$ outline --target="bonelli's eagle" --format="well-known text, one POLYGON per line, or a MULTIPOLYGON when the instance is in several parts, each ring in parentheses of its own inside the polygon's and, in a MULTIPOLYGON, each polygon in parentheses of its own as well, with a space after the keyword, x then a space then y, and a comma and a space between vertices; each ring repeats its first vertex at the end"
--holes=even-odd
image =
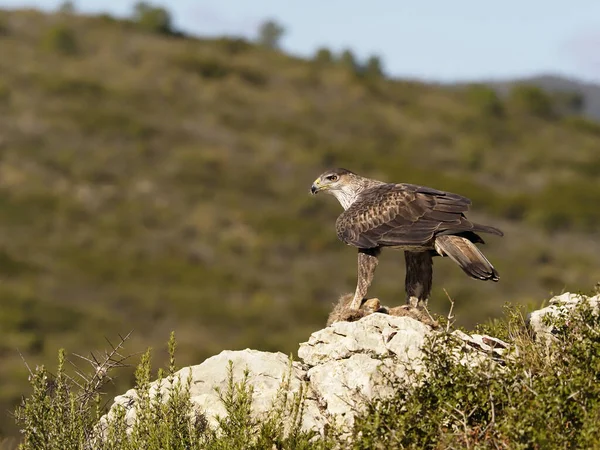
POLYGON ((484 243, 478 232, 503 236, 502 232, 496 228, 471 222, 465 216, 471 203, 468 198, 455 194, 417 185, 388 183, 360 176, 348 170, 340 168, 323 173, 312 185, 311 194, 324 192, 334 195, 345 210, 336 220, 336 229, 339 239, 347 244, 358 248, 358 279, 355 294, 349 306, 352 310, 359 308, 372 282, 381 249, 385 247, 404 250, 406 262, 406 287, 407 303, 413 306, 422 306, 426 304, 431 290, 433 266, 432 256, 446 256, 458 264, 465 273, 474 279, 499 281, 498 272, 474 243, 484 243))

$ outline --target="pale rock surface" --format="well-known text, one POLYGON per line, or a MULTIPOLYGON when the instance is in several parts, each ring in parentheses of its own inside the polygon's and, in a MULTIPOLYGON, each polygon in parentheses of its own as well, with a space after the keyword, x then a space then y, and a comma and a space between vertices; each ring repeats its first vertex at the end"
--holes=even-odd
MULTIPOLYGON (((175 373, 175 380, 185 384, 191 372, 190 394, 192 403, 205 415, 209 425, 213 427, 217 425, 217 416, 224 417, 226 413, 224 406, 220 400, 218 390, 226 393, 229 380, 229 362, 233 363, 232 370, 233 380, 235 384, 242 381, 247 370, 248 372, 247 383, 255 389, 253 400, 253 412, 257 418, 271 409, 284 379, 288 380, 288 394, 292 395, 298 393, 306 375, 299 362, 293 362, 290 366, 290 358, 282 353, 261 352, 256 350, 247 349, 242 351, 224 351, 217 355, 207 359, 201 364, 184 368, 175 373)), ((109 415, 113 412, 116 404, 125 407, 127 421, 130 426, 135 419, 137 395, 135 389, 131 389, 124 394, 116 397, 109 415)), ((315 405, 307 404, 305 410, 307 419, 319 416, 318 411, 313 410, 315 405)), ((155 396, 158 389, 158 384, 156 380, 151 384, 150 395, 155 396)), ((163 379, 161 385, 161 390, 163 394, 167 393, 169 382, 163 379)))
POLYGON ((532 312, 529 316, 529 325, 534 333, 536 338, 540 341, 549 343, 554 340, 553 332, 554 327, 547 323, 548 319, 563 317, 568 314, 578 305, 582 302, 587 302, 596 312, 600 307, 600 295, 589 297, 583 295, 570 293, 564 293, 549 300, 549 306, 532 312))
POLYGON ((418 372, 421 365, 421 347, 431 329, 422 323, 407 317, 396 317, 378 313, 374 313, 355 322, 337 322, 326 328, 312 334, 307 342, 300 344, 298 355, 306 366, 312 400, 316 401, 323 409, 323 414, 329 423, 344 427, 351 426, 356 413, 362 410, 367 400, 393 395, 393 390, 388 381, 392 376, 404 378, 408 368, 418 372))

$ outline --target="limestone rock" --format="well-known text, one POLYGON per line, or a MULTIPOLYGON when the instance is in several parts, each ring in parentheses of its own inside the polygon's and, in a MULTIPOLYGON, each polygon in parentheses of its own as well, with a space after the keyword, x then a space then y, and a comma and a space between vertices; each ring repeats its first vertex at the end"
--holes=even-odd
MULTIPOLYGON (((440 332, 421 322, 410 317, 401 317, 375 312, 353 322, 337 322, 312 334, 307 341, 301 344, 298 352, 299 360, 292 363, 284 353, 271 353, 247 349, 242 351, 224 351, 198 365, 181 369, 175 376, 184 383, 191 374, 191 399, 194 405, 206 418, 209 425, 218 426, 217 417, 227 414, 216 389, 227 390, 230 360, 233 364, 233 378, 236 383, 242 380, 245 370, 249 370, 248 383, 253 389, 253 416, 260 419, 273 407, 285 377, 289 379, 288 395, 293 396, 301 391, 305 393, 304 412, 301 425, 303 429, 323 433, 327 425, 349 430, 357 413, 363 409, 369 400, 393 395, 394 391, 389 382, 390 377, 410 384, 412 375, 422 370, 423 346, 429 336, 440 332)), ((500 359, 507 344, 490 337, 455 332, 455 337, 462 340, 471 357, 464 360, 467 365, 491 356, 500 359)), ((128 425, 133 425, 136 414, 137 394, 133 389, 118 397, 108 414, 101 421, 101 426, 113 413, 117 404, 125 408, 128 425)), ((160 386, 155 381, 151 386, 150 395, 155 397, 160 386)), ((166 398, 167 382, 163 380, 161 391, 166 398)))
MULTIPOLYGON (((292 395, 298 393, 306 375, 299 362, 293 362, 291 366, 289 357, 282 353, 271 353, 248 349, 241 351, 224 351, 217 355, 209 358, 201 364, 184 368, 175 373, 175 380, 185 384, 191 371, 191 383, 190 394, 192 403, 203 413, 209 425, 213 427, 217 425, 217 416, 223 417, 227 414, 217 391, 225 392, 228 386, 229 362, 233 363, 232 369, 233 381, 238 384, 244 378, 244 372, 248 370, 248 385, 254 389, 253 402, 253 413, 255 417, 259 417, 270 410, 274 403, 283 380, 289 378, 289 388, 288 393, 292 395)), ((127 421, 130 427, 135 419, 137 396, 135 389, 131 389, 123 395, 116 397, 110 412, 119 404, 125 408, 127 421)), ((305 419, 312 420, 320 414, 314 410, 314 405, 307 404, 305 419)), ((156 381, 151 384, 150 395, 155 396, 159 387, 156 381)), ((168 382, 163 380, 161 387, 163 395, 167 394, 168 382)), ((311 421, 310 426, 314 425, 311 421)))
POLYGON ((424 324, 408 317, 396 317, 378 313, 374 313, 356 322, 336 322, 331 326, 312 334, 308 341, 300 345, 298 355, 308 368, 307 375, 314 398, 324 407, 324 414, 338 425, 351 426, 355 415, 368 400, 392 395, 393 391, 387 382, 390 376, 405 377, 408 368, 416 371, 420 370, 421 347, 431 330, 424 324))
POLYGON ((529 324, 537 339, 548 343, 554 340, 553 332, 555 328, 547 322, 550 319, 568 316, 580 303, 587 302, 596 312, 600 307, 600 295, 589 297, 577 294, 569 293, 565 293, 561 295, 553 297, 549 302, 549 306, 533 312, 529 314, 529 324))

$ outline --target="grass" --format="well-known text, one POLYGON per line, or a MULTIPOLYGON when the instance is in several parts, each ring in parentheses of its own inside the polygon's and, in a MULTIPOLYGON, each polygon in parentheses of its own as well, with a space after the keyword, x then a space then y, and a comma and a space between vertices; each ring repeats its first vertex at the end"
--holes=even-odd
MULTIPOLYGON (((0 216, 0 283, 2 363, 0 370, 0 409, 12 410, 27 387, 19 351, 36 365, 49 364, 60 346, 80 352, 102 346, 105 338, 135 330, 130 342, 133 352, 160 345, 171 330, 177 329, 183 365, 193 364, 224 349, 252 348, 291 352, 315 330, 323 326, 332 304, 340 294, 354 290, 356 253, 336 240, 333 224, 340 209, 333 199, 310 198, 307 190, 316 176, 330 166, 343 166, 363 174, 392 181, 406 181, 454 191, 473 198, 474 219, 502 227, 505 238, 490 238, 484 252, 500 271, 500 284, 482 283, 468 279, 451 261, 437 261, 431 308, 438 312, 446 308, 443 287, 457 300, 457 316, 465 327, 499 315, 505 301, 521 304, 540 302, 554 293, 593 285, 600 277, 600 245, 597 234, 599 190, 597 184, 598 124, 577 117, 543 113, 539 93, 498 98, 480 86, 461 90, 381 77, 358 77, 348 66, 336 61, 326 64, 297 58, 236 38, 205 39, 149 33, 122 19, 22 11, 0 11, 0 136, 0 216)), ((370 293, 393 305, 404 303, 402 254, 385 252, 370 293)), ((17 433, 8 415, 0 419, 0 435, 17 433)), ((132 371, 107 388, 113 393, 124 390, 132 371)), ((166 352, 154 355, 159 364, 166 362, 166 352)))

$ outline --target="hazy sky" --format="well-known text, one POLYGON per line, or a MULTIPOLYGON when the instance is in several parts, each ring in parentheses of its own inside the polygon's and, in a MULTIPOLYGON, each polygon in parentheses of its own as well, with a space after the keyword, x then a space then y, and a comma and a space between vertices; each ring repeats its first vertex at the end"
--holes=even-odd
MULTIPOLYGON (((353 49, 361 59, 375 52, 382 57, 388 73, 395 76, 444 81, 514 77, 545 73, 555 73, 600 82, 600 0, 371 0, 175 0, 151 2, 168 6, 178 28, 197 35, 216 35, 229 34, 253 37, 260 22, 266 18, 274 18, 285 26, 287 32, 282 42, 284 50, 301 55, 311 55, 319 45, 338 51, 347 47, 353 49)), ((85 12, 109 11, 117 15, 129 15, 133 2, 127 1, 75 0, 76 8, 85 12)), ((16 7, 31 6, 47 9, 55 8, 61 2, 56 0, 0 0, 0 7, 16 7)))

